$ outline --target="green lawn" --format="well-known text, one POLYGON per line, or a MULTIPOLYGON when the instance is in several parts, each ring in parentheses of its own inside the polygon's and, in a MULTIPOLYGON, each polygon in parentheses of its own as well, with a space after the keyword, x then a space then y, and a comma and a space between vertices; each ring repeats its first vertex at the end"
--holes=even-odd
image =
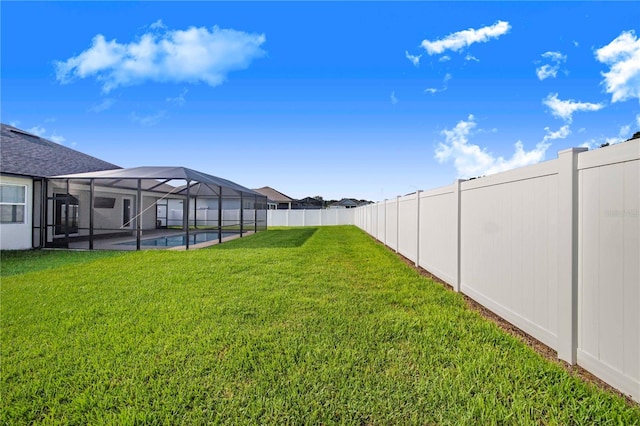
POLYGON ((356 424, 640 424, 640 407, 627 404, 622 398, 585 383, 539 355, 466 307, 462 297, 423 277, 355 227, 275 229, 209 248, 184 252, 157 251, 99 254, 56 252, 2 254, 0 423, 5 424, 356 424))

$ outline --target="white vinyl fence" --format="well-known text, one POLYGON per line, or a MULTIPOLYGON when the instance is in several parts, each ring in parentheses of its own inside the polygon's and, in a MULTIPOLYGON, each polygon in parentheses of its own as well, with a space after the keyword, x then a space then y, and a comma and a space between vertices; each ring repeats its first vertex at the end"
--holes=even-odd
POLYGON ((307 210, 267 210, 267 222, 268 226, 285 226, 283 227, 307 226, 352 225, 354 224, 354 213, 355 209, 352 208, 348 209, 329 209, 307 210))
POLYGON ((354 224, 385 244, 518 327, 556 351, 559 358, 571 364, 578 364, 640 403, 640 140, 636 139, 593 151, 577 148, 561 151, 557 159, 477 179, 456 182, 446 187, 412 194, 354 209, 305 211, 268 211, 268 226, 306 226, 354 224))
POLYGON ((572 149, 560 152, 558 159, 478 179, 457 182, 447 187, 405 196, 356 209, 355 224, 376 238, 449 284, 557 351, 559 358, 573 364, 577 363, 635 400, 640 400, 640 139, 595 150, 572 149))

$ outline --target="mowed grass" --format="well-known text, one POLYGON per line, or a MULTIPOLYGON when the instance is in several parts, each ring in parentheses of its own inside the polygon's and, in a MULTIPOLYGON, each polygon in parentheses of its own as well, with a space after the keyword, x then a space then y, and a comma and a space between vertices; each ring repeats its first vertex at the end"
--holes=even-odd
MULTIPOLYGON (((187 251, 140 251, 101 257, 59 252, 65 262, 50 254, 51 268, 3 276, 1 294, 1 424, 328 424, 640 424, 640 409, 611 393, 587 384, 550 362, 466 307, 462 297, 423 277, 355 227, 274 229, 207 249, 187 251)), ((33 255, 26 253, 25 262, 30 263, 33 255)))

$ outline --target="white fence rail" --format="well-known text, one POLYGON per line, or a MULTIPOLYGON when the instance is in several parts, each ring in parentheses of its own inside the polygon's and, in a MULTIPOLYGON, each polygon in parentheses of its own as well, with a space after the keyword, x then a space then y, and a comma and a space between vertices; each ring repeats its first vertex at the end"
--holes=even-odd
POLYGON ((573 364, 577 363, 640 403, 640 139, 627 142, 592 151, 576 148, 560 152, 557 159, 475 180, 458 181, 448 187, 412 194, 354 209, 305 211, 268 211, 268 226, 306 226, 354 224, 393 249, 555 350, 559 358, 573 364))

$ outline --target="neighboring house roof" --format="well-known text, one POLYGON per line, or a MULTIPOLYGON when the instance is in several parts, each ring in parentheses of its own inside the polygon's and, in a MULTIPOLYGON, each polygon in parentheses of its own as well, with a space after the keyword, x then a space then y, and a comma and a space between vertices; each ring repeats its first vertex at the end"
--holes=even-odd
POLYGON ((11 174, 35 177, 47 177, 56 175, 118 169, 119 166, 99 159, 8 125, 1 123, 0 152, 0 171, 4 174, 11 174))
MULTIPOLYGON (((184 167, 162 167, 145 166, 131 168, 61 175, 54 178, 79 179, 85 179, 90 178, 107 180, 101 182, 101 185, 108 185, 135 188, 139 179, 150 180, 155 187, 160 186, 158 182, 167 183, 172 180, 190 181, 189 192, 191 196, 217 196, 222 188, 222 195, 237 195, 241 193, 263 197, 264 195, 231 181, 184 167)), ((174 194, 186 194, 186 185, 175 187, 174 194)), ((144 185, 149 186, 149 182, 144 185)))
POLYGON ((289 203, 294 201, 293 199, 282 193, 270 187, 267 186, 253 190, 267 197, 271 201, 277 203, 289 203))
POLYGON ((342 207, 351 208, 359 206, 359 203, 351 199, 346 199, 346 198, 331 204, 331 206, 338 206, 342 207))

